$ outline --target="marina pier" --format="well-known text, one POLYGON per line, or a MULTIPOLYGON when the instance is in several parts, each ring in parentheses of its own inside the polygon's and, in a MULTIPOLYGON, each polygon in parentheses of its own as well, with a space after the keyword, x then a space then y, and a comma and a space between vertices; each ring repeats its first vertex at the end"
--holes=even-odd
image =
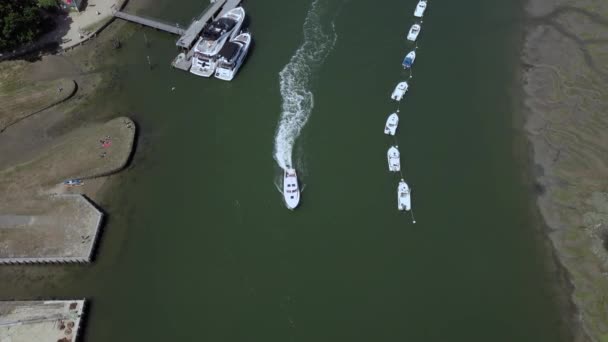
POLYGON ((157 20, 152 19, 134 15, 126 13, 121 11, 114 12, 114 17, 118 18, 150 27, 163 31, 178 35, 182 35, 186 32, 184 29, 179 27, 179 24, 173 25, 163 23, 157 20))
POLYGON ((170 24, 159 20, 135 15, 120 11, 113 12, 114 17, 118 18, 180 36, 175 45, 183 51, 171 62, 172 66, 178 69, 186 71, 190 69, 192 62, 191 60, 194 54, 193 47, 204 28, 209 22, 241 4, 241 0, 215 0, 208 5, 197 18, 192 21, 189 26, 185 29, 178 24, 170 24))

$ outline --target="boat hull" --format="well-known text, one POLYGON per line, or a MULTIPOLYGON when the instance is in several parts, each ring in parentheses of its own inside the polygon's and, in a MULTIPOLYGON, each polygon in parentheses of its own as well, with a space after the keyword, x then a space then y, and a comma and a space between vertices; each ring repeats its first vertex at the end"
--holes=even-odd
POLYGON ((417 24, 414 24, 410 29, 408 32, 407 37, 408 40, 414 42, 416 41, 419 35, 421 30, 421 26, 417 24))
POLYGON ((400 153, 397 147, 395 146, 391 146, 387 152, 387 158, 389 171, 394 172, 399 172, 400 170, 400 153))
POLYGON ((288 209, 293 210, 298 207, 300 199, 300 192, 298 182, 297 174, 295 169, 290 169, 284 170, 283 192, 285 203, 288 209))
POLYGON ((399 184, 398 189, 398 210, 403 211, 407 211, 411 210, 411 192, 408 186, 403 179, 402 179, 399 184))
POLYGON ((414 12, 414 16, 418 18, 422 18, 426 9, 427 5, 427 1, 420 1, 417 5, 415 10, 414 12))
POLYGON ((411 51, 411 52, 407 54, 402 63, 403 67, 406 69, 410 69, 413 65, 415 61, 416 56, 415 51, 411 51))
POLYGON ((195 65, 195 62, 191 67, 190 72, 195 75, 203 77, 211 77, 213 74, 216 68, 215 63, 210 64, 209 66, 205 66, 195 65))
POLYGON ((395 88, 390 98, 396 101, 401 101, 402 98, 409 88, 407 82, 400 82, 395 88))
POLYGON ((234 69, 230 69, 218 67, 215 72, 215 77, 221 80, 227 81, 231 81, 236 75, 244 62, 244 61, 247 56, 251 42, 252 38, 250 34, 246 33, 247 34, 242 34, 247 36, 246 42, 244 43, 243 50, 236 63, 236 67, 234 69))
POLYGON ((394 113, 390 115, 389 116, 385 125, 384 134, 394 136, 398 127, 399 118, 397 113, 394 113))

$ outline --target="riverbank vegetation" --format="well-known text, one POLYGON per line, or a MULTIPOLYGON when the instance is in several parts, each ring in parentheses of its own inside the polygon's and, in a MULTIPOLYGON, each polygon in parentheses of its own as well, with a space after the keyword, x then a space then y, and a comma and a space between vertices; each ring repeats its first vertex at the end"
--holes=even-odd
POLYGON ((38 38, 43 33, 47 32, 53 28, 53 21, 48 17, 59 10, 58 4, 58 0, 2 0, 0 3, 0 52, 7 51, 32 42, 38 38))

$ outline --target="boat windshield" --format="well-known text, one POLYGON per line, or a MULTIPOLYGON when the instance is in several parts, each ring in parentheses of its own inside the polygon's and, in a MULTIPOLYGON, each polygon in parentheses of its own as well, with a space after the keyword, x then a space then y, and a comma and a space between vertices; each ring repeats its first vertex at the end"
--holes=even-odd
POLYGON ((227 32, 233 29, 236 25, 236 21, 228 18, 221 18, 213 22, 204 28, 202 34, 203 39, 210 40, 217 40, 227 32))
POLYGON ((234 61, 230 62, 231 61, 225 61, 227 60, 223 59, 219 62, 219 66, 220 68, 229 69, 233 69, 235 68, 235 64, 234 61))
POLYGON ((210 62, 211 60, 212 59, 208 56, 200 53, 196 53, 196 56, 200 61, 205 62, 210 62))

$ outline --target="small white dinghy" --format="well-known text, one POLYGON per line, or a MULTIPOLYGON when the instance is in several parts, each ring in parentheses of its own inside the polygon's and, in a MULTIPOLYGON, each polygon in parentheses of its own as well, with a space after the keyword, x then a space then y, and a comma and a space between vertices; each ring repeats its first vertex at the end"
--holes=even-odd
POLYGON ((399 112, 397 109, 397 112, 390 114, 388 118, 387 119, 384 131, 385 134, 393 136, 395 135, 398 126, 399 118, 397 113, 399 112))
POLYGON ((387 156, 389 171, 394 172, 399 172, 400 170, 400 153, 398 149, 398 146, 391 146, 388 150, 387 152, 387 156))
POLYGON ((415 61, 416 56, 416 52, 413 50, 407 54, 402 63, 404 69, 410 69, 413 65, 415 61))
POLYGON ((284 173, 283 192, 287 208, 293 210, 298 206, 300 198, 300 194, 296 170, 292 168, 287 168, 284 173))
POLYGON ((415 17, 422 18, 427 7, 427 1, 425 0, 420 0, 417 5, 415 10, 414 15, 415 17))
POLYGON ((408 33, 407 38, 409 40, 413 42, 416 41, 421 29, 421 27, 419 24, 416 24, 412 25, 408 33))
POLYGON ((401 100, 404 94, 408 91, 409 87, 407 82, 405 81, 398 83, 391 96, 391 99, 398 101, 402 101, 401 100))
POLYGON ((407 184, 402 178, 398 186, 398 210, 403 211, 403 210, 408 211, 411 209, 411 200, 410 193, 411 195, 410 189, 407 184))

